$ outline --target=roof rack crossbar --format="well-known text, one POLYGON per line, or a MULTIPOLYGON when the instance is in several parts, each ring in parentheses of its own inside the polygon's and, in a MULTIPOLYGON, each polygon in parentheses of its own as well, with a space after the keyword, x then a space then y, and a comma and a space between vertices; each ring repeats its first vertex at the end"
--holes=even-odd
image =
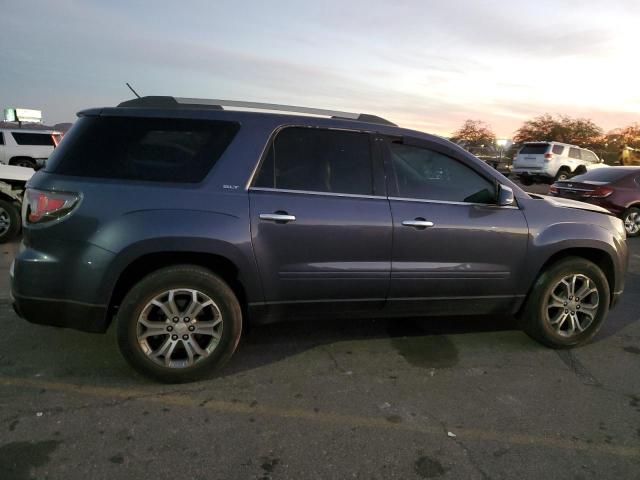
POLYGON ((183 97, 146 96, 122 102, 119 107, 162 107, 166 108, 181 105, 195 107, 206 107, 214 109, 221 109, 226 106, 227 107, 243 108, 257 110, 261 110, 278 111, 311 115, 324 116, 341 119, 356 120, 371 123, 375 123, 396 126, 395 124, 383 118, 373 115, 323 109, 267 103, 231 100, 213 99, 187 98, 183 97))

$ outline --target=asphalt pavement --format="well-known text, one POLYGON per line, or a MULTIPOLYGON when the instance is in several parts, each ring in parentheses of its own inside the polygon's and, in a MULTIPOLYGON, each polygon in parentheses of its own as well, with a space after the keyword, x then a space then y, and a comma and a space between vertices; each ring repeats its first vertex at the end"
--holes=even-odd
MULTIPOLYGON (((632 258, 625 294, 592 344, 572 351, 557 352, 540 346, 516 329, 511 318, 452 318, 295 322, 252 328, 228 366, 208 380, 180 386, 157 385, 135 374, 118 355, 113 329, 103 336, 28 324, 14 315, 6 297, 0 304, 0 480, 51 479, 399 479, 640 479, 640 239, 631 239, 632 258)), ((0 278, 5 278, 16 245, 1 246, 0 278)))

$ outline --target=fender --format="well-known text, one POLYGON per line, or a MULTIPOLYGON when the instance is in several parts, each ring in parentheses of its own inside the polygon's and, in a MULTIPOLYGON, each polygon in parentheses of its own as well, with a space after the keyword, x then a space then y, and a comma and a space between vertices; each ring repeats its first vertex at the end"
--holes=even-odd
POLYGON ((118 279, 127 266, 140 257, 150 254, 167 252, 176 253, 198 253, 219 255, 232 262, 238 269, 240 280, 243 284, 247 298, 256 301, 263 301, 262 289, 251 242, 248 217, 241 219, 233 215, 204 210, 159 209, 133 211, 119 217, 105 227, 94 233, 91 243, 112 252, 114 257, 100 284, 99 298, 109 299, 118 279))

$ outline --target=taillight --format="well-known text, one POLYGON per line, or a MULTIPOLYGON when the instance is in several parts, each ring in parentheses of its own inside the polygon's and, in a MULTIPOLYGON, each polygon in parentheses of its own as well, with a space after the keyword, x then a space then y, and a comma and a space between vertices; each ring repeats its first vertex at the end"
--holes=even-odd
POLYGON ((43 223, 57 219, 69 213, 77 204, 79 199, 79 195, 74 193, 46 191, 31 189, 27 189, 25 193, 23 204, 23 222, 31 224, 39 223, 43 223))
POLYGON ((558 188, 554 185, 551 185, 549 188, 549 189, 548 193, 552 195, 557 195, 559 192, 558 188))
POLYGON ((545 161, 550 161, 553 157, 553 153, 546 153, 545 155, 544 153, 544 157, 545 161))
POLYGON ((585 192, 582 197, 593 198, 604 198, 609 196, 615 191, 611 188, 607 187, 598 187, 594 190, 589 192, 585 192))

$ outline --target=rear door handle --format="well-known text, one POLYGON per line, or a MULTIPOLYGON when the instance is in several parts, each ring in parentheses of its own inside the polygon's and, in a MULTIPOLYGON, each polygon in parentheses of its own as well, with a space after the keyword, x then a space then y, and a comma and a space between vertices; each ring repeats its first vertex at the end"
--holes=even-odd
POLYGON ((402 225, 404 226, 408 226, 413 227, 417 229, 423 229, 434 226, 434 222, 428 221, 423 218, 417 218, 414 220, 408 220, 402 221, 402 225))
POLYGON ((273 221, 279 223, 283 223, 294 222, 297 218, 293 215, 277 213, 269 214, 264 213, 259 215, 260 220, 273 221))

